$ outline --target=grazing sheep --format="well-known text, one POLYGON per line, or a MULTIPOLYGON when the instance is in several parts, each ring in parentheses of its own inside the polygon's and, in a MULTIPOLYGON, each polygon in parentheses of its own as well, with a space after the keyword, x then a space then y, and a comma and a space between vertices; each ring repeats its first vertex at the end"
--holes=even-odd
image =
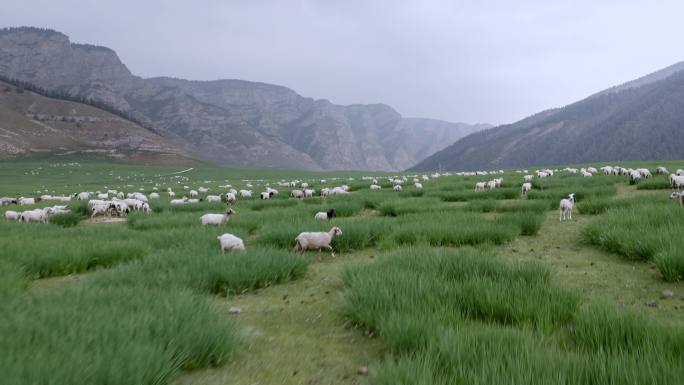
POLYGON ((422 189, 423 187, 423 185, 419 182, 415 182, 415 187, 418 189, 422 189))
POLYGON ((371 186, 370 184, 370 190, 380 190, 381 188, 381 186, 376 184, 372 184, 371 186))
POLYGON ((529 182, 525 182, 527 183, 523 183, 522 188, 522 195, 526 195, 528 192, 532 190, 532 184, 529 182))
POLYGON ((684 176, 684 169, 677 169, 675 173, 678 176, 684 176))
POLYGON ((227 202, 232 204, 232 203, 236 202, 236 195, 234 193, 230 192, 226 194, 226 200, 227 202))
POLYGON ((41 209, 33 209, 35 210, 23 211, 19 216, 18 221, 23 222, 30 222, 47 223, 48 219, 49 211, 45 211, 41 209))
POLYGON ((588 167, 587 170, 587 172, 594 174, 595 174, 599 171, 594 167, 588 167))
POLYGON ((266 188, 266 192, 267 192, 271 195, 277 195, 279 193, 278 190, 268 187, 266 188))
POLYGON ((398 184, 394 186, 393 189, 396 192, 401 192, 402 190, 402 186, 399 184, 398 184))
POLYGON ((206 214, 200 217, 202 225, 224 225, 229 221, 230 216, 236 214, 234 210, 229 208, 225 214, 206 214))
POLYGON ((104 204, 96 204, 92 206, 91 211, 91 220, 95 218, 95 217, 99 215, 106 216, 110 216, 113 209, 115 209, 111 203, 106 203, 104 204))
POLYGON ((574 193, 568 194, 568 198, 562 199, 559 206, 560 210, 560 221, 566 219, 572 220, 572 211, 574 204, 574 193))
POLYGON ((191 198, 197 198, 199 195, 199 193, 195 190, 190 190, 189 194, 191 198))
POLYGON ((523 178, 525 182, 529 182, 533 180, 534 178, 534 176, 532 175, 525 175, 523 178))
POLYGON ((271 192, 262 192, 260 195, 260 199, 265 200, 270 199, 270 198, 273 193, 271 192))
POLYGON ((497 182, 493 180, 488 182, 487 183, 487 188, 491 189, 495 189, 497 186, 497 182))
POLYGON ((304 193, 302 190, 296 189, 291 191, 290 196, 296 198, 304 198, 304 193))
POLYGON ((331 251, 331 255, 335 257, 333 249, 330 245, 333 237, 342 235, 342 230, 338 227, 333 227, 329 232, 301 232, 295 239, 296 244, 295 247, 295 251, 316 250, 319 252, 324 248, 331 251))
POLYGON ((593 175, 593 174, 587 171, 582 171, 581 173, 583 177, 592 177, 593 175))
POLYGON ((159 197, 160 197, 158 193, 154 192, 149 195, 150 200, 151 199, 159 199, 159 197))
POLYGON ((5 197, 1 197, 3 198, 0 198, 0 206, 6 206, 12 204, 18 204, 18 200, 14 198, 5 197))
POLYGON ((632 185, 636 184, 641 177, 642 176, 640 172, 635 170, 631 170, 633 171, 629 172, 629 184, 632 185))
POLYGON ((206 202, 211 203, 221 202, 223 193, 219 195, 207 195, 206 198, 206 202))
POLYGON ((222 254, 225 254, 225 250, 232 251, 244 251, 245 249, 243 240, 229 233, 226 233, 216 238, 219 240, 222 254))
POLYGON ((171 205, 178 205, 187 203, 187 199, 188 198, 184 197, 181 199, 172 199, 170 202, 171 205))
POLYGON ((333 207, 333 209, 331 209, 326 212, 317 212, 315 215, 315 220, 329 220, 335 217, 336 217, 336 211, 333 207))
POLYGON ((210 189, 203 187, 199 187, 201 188, 198 188, 199 193, 203 193, 203 194, 208 192, 209 190, 210 189))
POLYGON ((19 205, 21 206, 28 205, 32 205, 36 203, 38 198, 28 198, 20 197, 18 200, 19 205))
POLYGON ((304 196, 307 197, 313 197, 315 194, 315 190, 313 189, 305 189, 304 192, 304 196))
POLYGON ((250 190, 240 190, 239 193, 240 196, 246 198, 251 197, 252 195, 252 191, 250 190))
POLYGON ((9 210, 5 212, 5 216, 6 220, 18 220, 21 214, 22 213, 18 212, 9 210))
POLYGON ((175 198, 176 196, 175 192, 171 191, 168 191, 168 194, 169 198, 175 198))
POLYGON ((320 191, 320 196, 323 197, 328 197, 326 196, 330 195, 330 189, 328 188, 322 188, 320 191))
POLYGON ((673 174, 672 173, 669 177, 670 184, 673 189, 680 189, 684 188, 684 176, 680 176, 673 174))
POLYGON ((662 166, 658 166, 655 171, 657 175, 658 174, 669 174, 669 172, 666 168, 662 166))
POLYGON ((105 200, 109 198, 109 194, 107 193, 98 193, 97 196, 98 199, 105 200))
POLYGON ((475 191, 482 191, 486 189, 487 183, 485 182, 477 182, 475 186, 475 191))
POLYGON ((202 199, 192 198, 191 199, 187 199, 186 203, 192 204, 194 203, 198 203, 202 201, 202 199))

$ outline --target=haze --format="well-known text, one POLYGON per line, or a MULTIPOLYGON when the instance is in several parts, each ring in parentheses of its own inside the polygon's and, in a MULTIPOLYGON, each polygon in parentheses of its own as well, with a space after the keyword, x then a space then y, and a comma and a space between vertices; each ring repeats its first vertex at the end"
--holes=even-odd
POLYGON ((363 1, 266 0, 181 2, 175 1, 128 1, 19 0, 3 2, 0 23, 4 27, 25 25, 56 29, 68 35, 72 41, 102 45, 114 49, 132 72, 143 77, 168 76, 204 80, 231 78, 285 85, 305 96, 328 99, 339 104, 388 103, 404 115, 468 122, 508 123, 550 107, 562 106, 600 90, 638 77, 684 59, 679 49, 684 31, 684 3, 680 1, 526 1, 363 1))

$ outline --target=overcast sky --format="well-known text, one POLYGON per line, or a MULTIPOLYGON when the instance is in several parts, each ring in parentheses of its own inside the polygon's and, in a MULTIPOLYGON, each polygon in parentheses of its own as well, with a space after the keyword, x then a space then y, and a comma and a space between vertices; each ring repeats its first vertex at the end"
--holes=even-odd
POLYGON ((143 77, 168 76, 203 80, 233 78, 285 85, 305 96, 328 99, 338 104, 388 103, 405 116, 431 117, 453 121, 507 123, 551 107, 565 105, 608 87, 639 77, 684 59, 682 47, 684 4, 683 0, 560 0, 471 1, 393 0, 213 0, 181 1, 125 0, 2 0, 0 7, 0 26, 30 25, 55 29, 68 35, 75 42, 103 45, 114 49, 132 72, 143 77))

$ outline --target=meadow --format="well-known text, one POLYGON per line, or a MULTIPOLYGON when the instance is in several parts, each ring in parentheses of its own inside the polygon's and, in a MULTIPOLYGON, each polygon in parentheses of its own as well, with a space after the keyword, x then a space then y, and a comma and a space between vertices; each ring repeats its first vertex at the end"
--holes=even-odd
MULTIPOLYGON (((86 202, 70 201, 71 213, 50 218, 50 224, 4 221, 4 211, 22 209, 15 206, 1 206, 0 235, 0 383, 15 384, 243 384, 302 383, 443 384, 678 384, 684 376, 684 246, 684 208, 671 198, 666 176, 656 175, 631 186, 625 177, 596 174, 592 179, 564 172, 535 181, 527 198, 521 195, 522 174, 510 169, 498 175, 429 177, 418 190, 409 174, 402 192, 394 192, 387 173, 337 172, 321 173, 260 169, 234 169, 207 165, 188 170, 93 162, 0 162, 0 196, 23 197, 113 189, 148 194, 157 189, 162 197, 150 201, 153 213, 134 212, 121 221, 90 221, 86 202), (254 198, 238 198, 231 206, 236 212, 225 226, 201 226, 200 215, 225 211, 226 203, 171 205, 165 189, 172 188, 179 197, 203 185, 212 194, 225 193, 227 185, 254 190, 254 198), (301 231, 324 231, 338 225, 344 233, 331 241, 337 257, 327 252, 294 253, 294 239, 301 231), (349 195, 295 199, 278 182, 298 179, 315 188, 349 185, 349 195), (216 236, 227 232, 244 239, 246 251, 221 254, 216 236), (572 192, 577 197, 572 221, 559 222, 558 201, 572 192), (474 183, 504 177, 498 189, 475 192, 474 183), (314 214, 334 207, 338 216, 330 221, 315 221, 314 214), (261 201, 257 195, 269 185, 280 191, 270 199, 261 201), (372 192, 365 176, 377 178, 383 189, 372 192)), ((662 162, 672 170, 684 162, 662 162)), ((40 201, 36 207, 58 204, 40 201)))

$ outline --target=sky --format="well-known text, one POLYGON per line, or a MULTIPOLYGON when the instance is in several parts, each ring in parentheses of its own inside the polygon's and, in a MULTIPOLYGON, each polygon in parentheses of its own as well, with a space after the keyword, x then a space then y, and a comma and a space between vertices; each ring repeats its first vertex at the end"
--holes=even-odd
POLYGON ((0 7, 0 27, 27 25, 55 29, 68 35, 72 41, 111 47, 134 74, 145 77, 168 76, 198 80, 239 79, 286 85, 302 95, 341 104, 386 103, 407 117, 424 117, 463 122, 510 123, 543 110, 566 105, 601 90, 642 76, 683 60, 684 1, 678 0, 491 0, 412 0, 202 0, 190 1, 153 0, 2 0, 0 7))

